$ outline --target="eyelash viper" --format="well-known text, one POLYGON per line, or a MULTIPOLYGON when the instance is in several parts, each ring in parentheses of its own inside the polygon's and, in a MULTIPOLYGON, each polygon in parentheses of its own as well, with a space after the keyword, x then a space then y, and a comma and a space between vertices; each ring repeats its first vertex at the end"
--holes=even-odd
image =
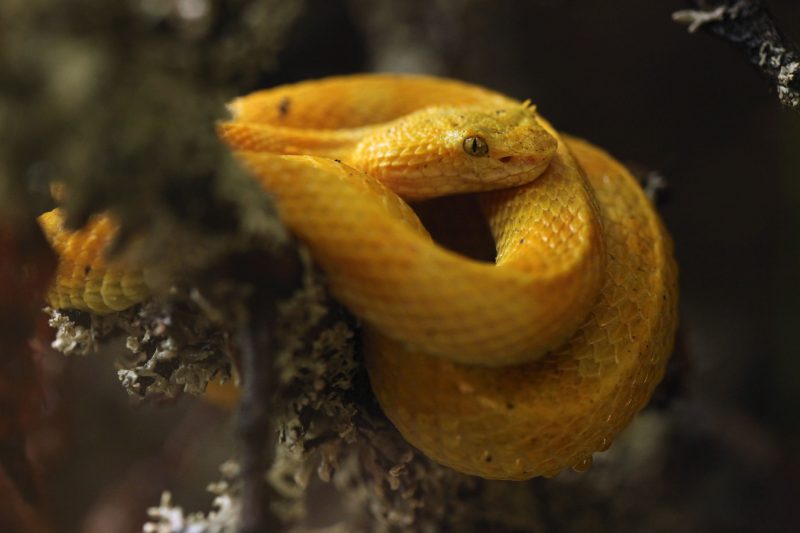
MULTIPOLYGON (((474 85, 426 76, 354 75, 298 83, 255 93, 232 102, 233 119, 218 125, 218 133, 266 190, 275 196, 282 221, 309 247, 335 295, 364 321, 364 355, 372 386, 384 411, 408 441, 436 461, 460 471, 489 478, 518 479, 554 475, 567 467, 586 468, 594 452, 608 448, 614 437, 648 401, 671 353, 677 321, 677 272, 670 239, 651 204, 626 168, 592 144, 556 132, 530 105, 474 85), (497 246, 496 264, 471 259, 436 244, 406 201, 467 192, 475 195, 497 246)), ((61 261, 48 301, 55 307, 71 307, 103 313, 125 308, 146 298, 149 292, 143 273, 103 262, 102 251, 113 232, 113 224, 100 215, 79 232, 65 232, 57 210, 39 218, 61 261)))

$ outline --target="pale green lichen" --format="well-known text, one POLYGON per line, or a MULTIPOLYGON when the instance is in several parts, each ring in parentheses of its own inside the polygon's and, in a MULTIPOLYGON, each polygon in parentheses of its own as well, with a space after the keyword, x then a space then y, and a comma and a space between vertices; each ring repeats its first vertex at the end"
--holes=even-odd
POLYGON ((180 506, 173 505, 171 492, 165 491, 162 495, 158 506, 149 508, 147 514, 151 520, 145 523, 142 529, 143 533, 236 533, 239 528, 239 520, 241 507, 238 495, 238 485, 236 481, 239 471, 238 465, 233 460, 223 464, 220 468, 223 476, 223 480, 208 485, 207 490, 215 496, 212 503, 212 508, 207 514, 201 513, 193 513, 186 515, 180 506))
POLYGON ((82 356, 95 352, 97 348, 96 341, 96 333, 93 328, 81 325, 72 320, 65 312, 55 309, 47 307, 43 311, 49 315, 48 323, 55 331, 55 337, 51 344, 52 348, 66 355, 78 355, 82 356))
POLYGON ((676 22, 686 25, 689 33, 694 33, 704 25, 713 22, 722 21, 728 7, 724 6, 719 6, 709 11, 697 10, 680 10, 673 13, 671 18, 676 22))
POLYGON ((229 331, 208 318, 186 296, 182 301, 174 297, 170 300, 156 299, 125 311, 104 316, 69 313, 49 309, 51 326, 57 329, 53 347, 66 354, 79 354, 84 355, 102 350, 103 346, 124 332, 127 354, 120 358, 119 379, 128 392, 140 396, 157 393, 172 397, 181 391, 197 395, 204 393, 208 382, 216 377, 227 380, 232 374, 229 331), (85 317, 86 325, 80 324, 69 315, 85 317))

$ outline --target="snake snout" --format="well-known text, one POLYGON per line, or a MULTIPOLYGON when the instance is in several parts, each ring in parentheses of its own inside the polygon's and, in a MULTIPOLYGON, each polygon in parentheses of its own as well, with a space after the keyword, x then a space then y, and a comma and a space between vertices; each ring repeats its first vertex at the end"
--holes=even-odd
POLYGON ((499 158, 498 160, 503 163, 507 163, 511 162, 514 158, 513 156, 507 155, 509 156, 504 156, 499 158))

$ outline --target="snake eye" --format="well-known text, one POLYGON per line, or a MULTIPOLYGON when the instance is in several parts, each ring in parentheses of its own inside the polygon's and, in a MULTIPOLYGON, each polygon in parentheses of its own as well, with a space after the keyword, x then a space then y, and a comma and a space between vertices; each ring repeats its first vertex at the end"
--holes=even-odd
POLYGON ((468 155, 478 157, 486 156, 489 151, 488 145, 482 137, 478 136, 471 136, 465 138, 463 142, 463 149, 468 155))

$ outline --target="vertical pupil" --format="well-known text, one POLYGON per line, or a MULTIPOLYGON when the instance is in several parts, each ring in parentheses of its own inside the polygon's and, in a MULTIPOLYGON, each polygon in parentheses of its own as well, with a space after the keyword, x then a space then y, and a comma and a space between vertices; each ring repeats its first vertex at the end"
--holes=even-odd
POLYGON ((484 139, 479 136, 470 136, 465 138, 462 145, 464 152, 472 156, 485 156, 488 152, 488 147, 484 139))

